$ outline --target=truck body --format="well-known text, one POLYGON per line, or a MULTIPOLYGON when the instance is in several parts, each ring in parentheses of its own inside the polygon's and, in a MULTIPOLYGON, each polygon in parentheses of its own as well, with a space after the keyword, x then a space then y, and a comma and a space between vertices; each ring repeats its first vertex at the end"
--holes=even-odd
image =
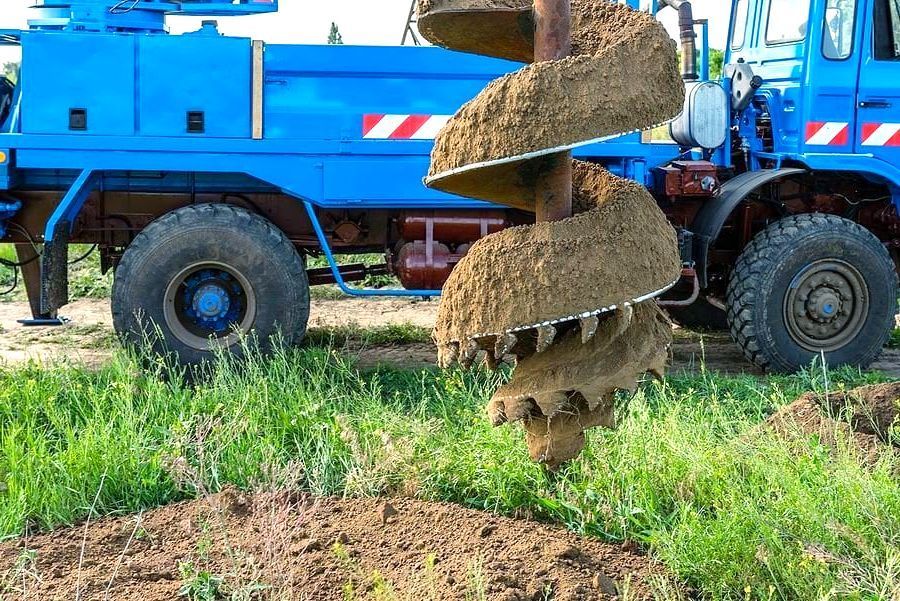
MULTIPOLYGON (((126 315, 140 311, 162 331, 160 344, 192 363, 209 357, 211 341, 234 345, 238 332, 254 331, 266 340, 279 328, 289 341, 302 338, 308 315, 308 285, 336 283, 348 294, 436 296, 453 267, 477 239, 506 227, 533 222, 533 215, 430 190, 422 184, 435 134, 457 109, 493 79, 521 65, 432 48, 280 45, 220 35, 212 20, 192 34, 168 35, 165 14, 234 15, 275 11, 278 2, 77 1, 40 3, 27 30, 0 30, 0 42, 22 46, 20 81, 0 84, 0 235, 16 247, 35 323, 54 323, 68 300, 66 268, 70 243, 97 245, 103 268, 117 270, 112 306, 118 331, 127 338, 135 325, 126 315), (349 285, 371 274, 391 272, 401 280, 404 290, 363 290, 349 285), (384 266, 338 265, 334 255, 384 252, 384 266), (306 256, 326 256, 328 269, 306 269, 306 256)), ((729 325, 751 359, 764 367, 793 370, 821 351, 838 363, 866 364, 873 351, 860 342, 886 337, 885 306, 896 308, 896 275, 887 253, 900 263, 900 157, 893 143, 900 126, 891 124, 893 63, 876 59, 873 22, 897 11, 877 12, 880 0, 787 2, 798 15, 798 33, 769 39, 768 15, 786 0, 738 0, 733 10, 725 80, 716 82, 689 79, 685 114, 672 125, 673 141, 645 131, 580 148, 575 155, 647 185, 680 233, 685 276, 667 300, 674 317, 692 325, 729 325), (790 297, 782 278, 770 284, 772 303, 799 307, 743 318, 733 283, 756 240, 785 218, 828 214, 858 225, 885 253, 858 259, 879 265, 868 270, 827 250, 799 261, 797 273, 784 275, 806 300, 790 297), (795 351, 761 357, 752 347, 771 343, 747 332, 781 327, 795 351), (824 55, 825 34, 839 47, 841 59, 824 55), (828 331, 817 338, 823 320, 842 335, 838 345, 828 331), (825 261, 827 274, 802 272, 825 261), (851 323, 829 317, 851 312, 851 323)), ((701 71, 708 70, 708 49, 704 43, 701 71)), ((683 13, 690 3, 668 1, 683 13)))

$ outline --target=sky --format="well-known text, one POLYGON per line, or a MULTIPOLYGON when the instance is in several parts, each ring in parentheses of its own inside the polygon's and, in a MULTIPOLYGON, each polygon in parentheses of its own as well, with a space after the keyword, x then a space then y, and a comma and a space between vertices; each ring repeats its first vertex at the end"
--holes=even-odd
MULTIPOLYGON (((219 18, 220 30, 227 35, 250 37, 274 43, 325 43, 332 22, 337 23, 345 43, 360 45, 399 45, 412 0, 280 0, 280 11, 276 14, 226 18, 219 18)), ((695 18, 709 18, 711 25, 711 39, 713 47, 724 48, 728 25, 729 0, 694 0, 695 18)), ((34 4, 34 0, 0 0, 0 28, 25 28, 29 12, 27 7, 34 4)), ((169 17, 169 25, 172 32, 178 33, 198 28, 201 18, 169 17)), ((671 9, 667 9, 659 15, 673 36, 677 38, 677 14, 671 9)), ((15 49, 0 46, 0 62, 15 60, 18 54, 15 49)))

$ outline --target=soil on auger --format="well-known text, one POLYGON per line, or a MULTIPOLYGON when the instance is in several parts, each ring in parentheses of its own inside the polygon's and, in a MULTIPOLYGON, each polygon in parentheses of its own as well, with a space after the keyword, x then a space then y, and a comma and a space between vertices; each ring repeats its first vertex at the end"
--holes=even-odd
POLYGON ((453 271, 444 288, 445 293, 438 311, 435 339, 440 349, 454 342, 463 342, 474 336, 495 335, 508 330, 623 303, 672 284, 679 277, 681 266, 676 234, 646 189, 634 182, 614 176, 597 165, 576 161, 573 173, 573 208, 578 214, 570 219, 508 229, 478 241, 453 271))
POLYGON ((618 312, 601 323, 596 334, 586 344, 577 330, 565 333, 551 352, 535 354, 519 361, 511 380, 496 392, 489 405, 488 414, 494 424, 521 421, 525 428, 530 457, 553 469, 576 457, 585 445, 585 429, 601 426, 609 428, 615 427, 614 403, 616 390, 634 390, 639 379, 645 372, 661 377, 664 372, 672 339, 672 327, 668 319, 654 303, 644 303, 634 307, 633 312, 618 312))
MULTIPOLYGON (((572 22, 581 24, 572 55, 564 60, 535 63, 494 81, 480 94, 461 109, 436 138, 429 177, 446 178, 446 188, 456 193, 528 208, 528 180, 516 186, 497 186, 498 179, 479 172, 449 175, 452 171, 481 163, 496 161, 634 131, 663 122, 679 112, 683 104, 684 87, 674 60, 675 43, 651 15, 608 2, 579 5, 572 22)), ((497 166, 496 170, 506 174, 506 168, 497 166)))
MULTIPOLYGON (((489 368, 512 355, 518 362, 510 382, 498 390, 488 408, 493 423, 523 421, 532 457, 554 468, 581 452, 586 427, 614 425, 613 392, 632 389, 643 372, 662 373, 671 341, 671 325, 651 301, 679 279, 681 267, 677 236, 650 194, 640 185, 614 176, 600 167, 576 162, 573 171, 573 217, 505 230, 478 241, 456 267, 444 287, 434 335, 442 366, 458 360, 467 367, 482 353, 489 368)), ((655 125, 675 116, 683 106, 684 88, 676 67, 675 45, 659 22, 648 14, 609 2, 573 1, 573 55, 564 59, 531 64, 494 82, 458 112, 436 139, 428 185, 450 192, 534 211, 541 179, 568 157, 561 149, 655 125)), ((534 21, 530 3, 474 0, 424 0, 419 4, 422 34, 441 46, 524 61, 534 59, 534 21)))

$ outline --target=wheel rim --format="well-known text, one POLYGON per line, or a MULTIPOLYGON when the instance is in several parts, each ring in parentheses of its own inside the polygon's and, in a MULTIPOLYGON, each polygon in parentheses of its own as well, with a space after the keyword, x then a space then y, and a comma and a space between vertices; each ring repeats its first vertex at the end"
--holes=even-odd
POLYGON ((795 277, 785 298, 784 315, 788 330, 792 338, 805 349, 815 352, 833 352, 850 343, 863 329, 869 310, 869 298, 867 286, 861 273, 854 266, 839 260, 822 260, 807 266, 795 277))
POLYGON ((215 344, 230 347, 239 341, 243 335, 249 332, 255 320, 257 307, 255 294, 248 280, 241 273, 226 265, 214 262, 204 262, 189 266, 172 279, 166 291, 164 316, 167 325, 178 340, 196 350, 209 350, 215 344))

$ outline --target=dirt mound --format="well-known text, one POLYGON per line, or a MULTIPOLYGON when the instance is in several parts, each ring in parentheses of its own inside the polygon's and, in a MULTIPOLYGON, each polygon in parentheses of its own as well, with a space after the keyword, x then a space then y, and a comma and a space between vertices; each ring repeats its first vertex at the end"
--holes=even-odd
POLYGON ((541 171, 539 157, 496 165, 485 165, 459 172, 461 168, 574 145, 655 125, 674 117, 683 108, 684 88, 675 60, 675 45, 661 24, 647 14, 611 3, 599 3, 581 18, 591 34, 582 40, 579 50, 586 53, 555 61, 536 63, 494 81, 477 97, 462 107, 435 139, 428 185, 450 192, 534 210, 534 176, 541 171))
POLYGON ((598 166, 576 162, 574 173, 574 206, 587 211, 569 219, 508 229, 489 236, 476 243, 454 270, 444 287, 444 293, 438 312, 434 339, 445 352, 450 343, 502 332, 567 316, 572 316, 625 302, 670 285, 680 276, 681 264, 675 232, 646 190, 638 184, 613 176, 598 166))
MULTIPOLYGON (((845 392, 834 393, 818 397, 819 404, 830 409, 835 414, 848 413, 854 430, 868 435, 872 435, 887 443, 891 442, 891 431, 893 427, 900 427, 900 381, 892 383, 868 386, 845 392)), ((900 444, 900 438, 894 441, 900 444)))
POLYGON ((639 377, 647 371, 662 377, 672 339, 672 325, 655 304, 646 303, 607 318, 600 324, 595 335, 584 343, 578 330, 569 332, 555 345, 552 353, 535 354, 519 362, 510 382, 499 389, 490 402, 488 413, 495 426, 508 421, 522 421, 525 428, 531 458, 554 468, 576 457, 583 449, 586 429, 599 426, 615 427, 614 395, 617 390, 633 390, 639 377))
POLYGON ((335 600, 364 598, 533 600, 595 600, 616 598, 627 582, 632 599, 648 598, 648 576, 664 572, 649 559, 562 530, 531 522, 508 519, 451 505, 402 500, 311 500, 284 493, 269 493, 251 497, 230 491, 202 501, 172 505, 140 516, 106 520, 0 545, 4 592, 17 599, 107 599, 166 601, 178 598, 179 590, 211 593, 203 598, 255 598, 335 600))
POLYGON ((891 429, 900 425, 900 381, 890 384, 870 386, 846 392, 831 393, 827 396, 814 393, 807 393, 769 418, 766 423, 767 427, 789 439, 798 436, 817 436, 824 446, 835 448, 840 440, 849 441, 860 453, 865 463, 872 463, 892 448, 900 449, 900 441, 891 429))

